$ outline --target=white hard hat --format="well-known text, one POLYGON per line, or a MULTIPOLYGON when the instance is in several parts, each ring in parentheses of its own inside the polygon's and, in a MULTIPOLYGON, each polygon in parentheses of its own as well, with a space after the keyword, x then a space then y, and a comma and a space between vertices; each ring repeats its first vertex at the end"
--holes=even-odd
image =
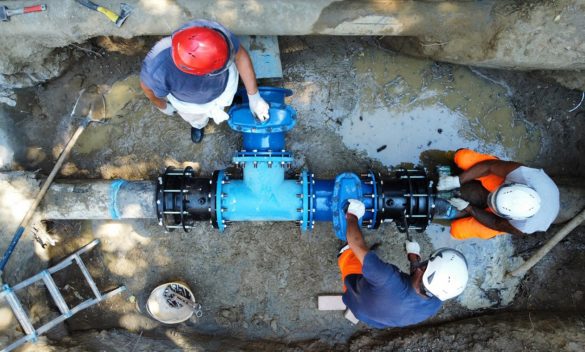
POLYGON ((537 192, 529 186, 515 183, 503 184, 494 191, 489 194, 488 199, 488 206, 495 214, 507 219, 516 220, 523 220, 531 217, 539 211, 541 204, 541 199, 537 192))
POLYGON ((466 260, 462 253, 456 250, 449 248, 441 248, 432 253, 429 258, 427 266, 422 279, 425 290, 433 295, 442 301, 455 297, 462 293, 466 286, 468 279, 468 269, 466 260))

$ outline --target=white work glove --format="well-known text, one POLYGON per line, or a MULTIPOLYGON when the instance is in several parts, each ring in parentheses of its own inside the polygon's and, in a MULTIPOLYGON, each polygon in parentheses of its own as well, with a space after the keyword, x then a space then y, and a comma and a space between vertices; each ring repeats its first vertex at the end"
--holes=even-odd
POLYGON ((167 106, 163 109, 157 107, 159 111, 168 116, 173 116, 177 111, 172 105, 171 103, 167 101, 166 105, 167 106))
POLYGON ((347 213, 351 214, 355 216, 359 219, 365 214, 365 205, 361 201, 354 199, 348 199, 349 205, 347 211, 347 213))
POLYGON ((447 201, 451 204, 451 205, 457 209, 457 210, 462 211, 467 208, 470 204, 470 203, 460 198, 452 198, 447 201))
POLYGON ((415 241, 406 241, 405 243, 405 247, 407 254, 415 254, 419 256, 420 258, 420 245, 415 241))
POLYGON ((248 95, 249 103, 250 108, 254 115, 262 122, 263 122, 269 119, 269 104, 261 97, 259 92, 252 95, 248 95))
POLYGON ((440 191, 447 191, 455 189, 460 188, 460 181, 458 176, 441 176, 439 179, 437 186, 437 190, 440 191))

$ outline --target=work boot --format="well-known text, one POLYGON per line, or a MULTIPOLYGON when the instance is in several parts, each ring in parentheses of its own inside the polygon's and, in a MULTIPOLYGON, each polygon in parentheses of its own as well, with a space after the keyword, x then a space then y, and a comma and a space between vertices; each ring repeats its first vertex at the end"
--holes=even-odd
POLYGON ((195 143, 200 143, 203 137, 204 133, 203 128, 199 129, 199 128, 192 127, 191 130, 191 138, 194 144, 195 143))

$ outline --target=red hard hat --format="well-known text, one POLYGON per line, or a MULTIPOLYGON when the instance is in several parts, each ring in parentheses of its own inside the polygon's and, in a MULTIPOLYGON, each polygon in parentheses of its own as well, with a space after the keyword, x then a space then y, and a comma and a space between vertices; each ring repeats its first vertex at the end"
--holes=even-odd
POLYGON ((176 66, 182 71, 189 74, 198 75, 206 75, 224 69, 229 59, 229 46, 223 35, 219 32, 213 29, 205 27, 189 27, 174 33, 172 37, 172 59, 176 66))

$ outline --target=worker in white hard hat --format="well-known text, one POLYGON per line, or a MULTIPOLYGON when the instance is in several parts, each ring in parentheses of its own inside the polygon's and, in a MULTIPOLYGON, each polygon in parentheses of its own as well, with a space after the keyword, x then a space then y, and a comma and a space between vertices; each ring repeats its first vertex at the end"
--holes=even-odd
POLYGON ((560 207, 559 192, 558 188, 551 178, 541 169, 530 168, 516 162, 500 160, 494 156, 483 154, 467 149, 459 149, 455 155, 455 164, 464 171, 459 176, 443 176, 438 180, 437 191, 459 190, 460 196, 449 200, 452 206, 457 209, 462 217, 455 220, 451 223, 451 236, 457 239, 479 238, 486 239, 506 233, 520 235, 529 234, 539 231, 546 231, 557 217, 560 207))
POLYGON ((436 251, 425 261, 421 262, 419 243, 407 241, 406 246, 407 257, 411 264, 410 275, 403 273, 395 266, 380 260, 376 253, 368 249, 357 222, 365 214, 365 206, 361 201, 350 199, 346 215, 347 227, 346 236, 348 244, 341 249, 338 258, 338 264, 341 272, 344 292, 342 298, 344 303, 357 319, 374 328, 401 327, 417 324, 435 315, 439 310, 443 301, 456 297, 464 291, 468 280, 468 270, 465 258, 460 252, 449 248, 443 248, 436 251))

